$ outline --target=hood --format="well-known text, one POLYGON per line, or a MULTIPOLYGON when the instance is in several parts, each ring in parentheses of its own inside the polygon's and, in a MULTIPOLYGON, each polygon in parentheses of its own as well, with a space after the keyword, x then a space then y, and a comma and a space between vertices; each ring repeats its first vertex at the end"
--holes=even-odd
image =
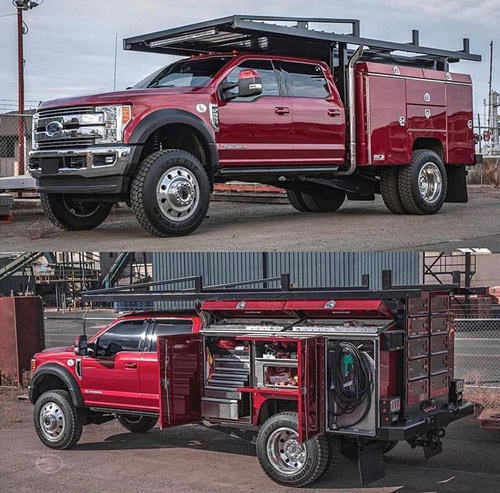
POLYGON ((63 346, 51 348, 46 349, 41 352, 43 353, 53 353, 70 352, 74 353, 74 346, 72 345, 68 346, 63 346))
POLYGON ((177 88, 168 88, 134 89, 96 94, 86 95, 52 100, 41 103, 38 109, 43 110, 58 108, 87 105, 94 105, 123 104, 132 103, 136 100, 147 98, 154 96, 172 96, 176 95, 201 93, 205 92, 205 88, 187 87, 179 87, 177 88))

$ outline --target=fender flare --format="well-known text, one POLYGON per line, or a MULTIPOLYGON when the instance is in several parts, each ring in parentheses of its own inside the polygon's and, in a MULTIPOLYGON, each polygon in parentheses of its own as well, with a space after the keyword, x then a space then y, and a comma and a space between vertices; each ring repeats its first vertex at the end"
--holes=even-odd
MULTIPOLYGON (((134 129, 128 143, 141 149, 151 135, 162 126, 170 124, 181 124, 191 127, 198 132, 207 144, 209 154, 207 157, 209 161, 208 166, 212 176, 216 173, 219 167, 219 155, 214 133, 204 121, 195 115, 187 111, 178 109, 163 109, 152 112, 143 118, 134 129)), ((139 164, 137 156, 132 165, 131 173, 133 174, 139 164)))
POLYGON ((32 404, 35 404, 35 392, 38 380, 42 377, 48 375, 56 376, 58 378, 66 385, 71 396, 74 406, 81 408, 85 406, 81 390, 75 378, 71 373, 71 372, 61 365, 56 363, 49 363, 44 365, 43 365, 36 370, 31 380, 29 387, 29 397, 32 404))

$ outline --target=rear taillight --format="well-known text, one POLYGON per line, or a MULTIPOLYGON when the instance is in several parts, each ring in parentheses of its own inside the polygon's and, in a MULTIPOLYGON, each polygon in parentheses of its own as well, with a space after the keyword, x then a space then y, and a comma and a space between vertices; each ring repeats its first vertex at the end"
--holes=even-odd
POLYGON ((397 422, 399 413, 401 409, 401 399, 398 397, 388 397, 380 400, 380 413, 381 425, 389 426, 393 423, 397 422))

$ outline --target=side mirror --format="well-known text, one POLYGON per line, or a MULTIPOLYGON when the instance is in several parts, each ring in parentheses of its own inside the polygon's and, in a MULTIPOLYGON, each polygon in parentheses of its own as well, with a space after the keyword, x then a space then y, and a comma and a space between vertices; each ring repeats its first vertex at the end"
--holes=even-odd
POLYGON ((85 356, 87 355, 88 345, 87 335, 81 335, 76 337, 75 341, 74 350, 76 355, 85 356))
POLYGON ((238 82, 238 97, 249 97, 261 95, 263 90, 262 80, 259 73, 255 70, 251 69, 247 69, 241 71, 239 75, 238 82))

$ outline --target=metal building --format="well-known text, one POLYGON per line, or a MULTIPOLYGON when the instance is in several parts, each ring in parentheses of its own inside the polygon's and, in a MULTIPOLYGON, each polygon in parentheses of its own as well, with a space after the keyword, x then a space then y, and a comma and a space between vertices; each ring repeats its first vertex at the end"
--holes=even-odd
MULTIPOLYGON (((393 284, 422 284, 423 262, 423 254, 416 252, 357 252, 353 253, 321 252, 161 252, 153 254, 153 277, 155 281, 199 275, 203 276, 205 285, 252 280, 276 277, 283 273, 290 273, 291 282, 298 286, 305 287, 318 287, 355 286, 361 284, 361 275, 370 274, 370 284, 372 288, 381 288, 381 275, 383 270, 389 269, 393 271, 393 284)), ((177 305, 161 303, 157 308, 161 309, 188 308, 189 304, 177 305)))

